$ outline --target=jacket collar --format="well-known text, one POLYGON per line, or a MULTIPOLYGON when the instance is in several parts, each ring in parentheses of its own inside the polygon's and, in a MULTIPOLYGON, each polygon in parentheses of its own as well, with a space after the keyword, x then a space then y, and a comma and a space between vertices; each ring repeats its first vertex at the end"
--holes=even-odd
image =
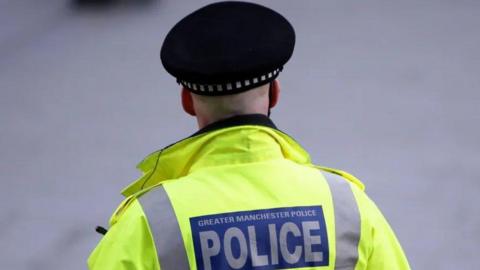
MULTIPOLYGON (((143 174, 142 176, 123 190, 121 194, 128 196, 158 184, 166 180, 173 179, 185 176, 195 167, 200 167, 213 164, 215 159, 211 158, 213 153, 218 153, 223 151, 218 149, 218 145, 225 145, 225 141, 231 142, 233 147, 239 143, 237 138, 242 137, 243 141, 248 140, 256 144, 258 140, 249 138, 260 136, 263 138, 269 138, 270 146, 263 150, 271 153, 262 152, 261 156, 274 156, 288 159, 298 163, 310 163, 310 158, 307 152, 290 137, 277 129, 273 122, 267 116, 259 114, 251 114, 232 117, 210 124, 189 137, 155 152, 149 155, 136 166, 143 174), (208 154, 210 158, 205 158, 208 154)), ((249 149, 240 148, 236 150, 245 152, 249 149)), ((249 157, 256 158, 255 155, 248 155, 249 157)), ((234 150, 231 146, 228 151, 234 150)))

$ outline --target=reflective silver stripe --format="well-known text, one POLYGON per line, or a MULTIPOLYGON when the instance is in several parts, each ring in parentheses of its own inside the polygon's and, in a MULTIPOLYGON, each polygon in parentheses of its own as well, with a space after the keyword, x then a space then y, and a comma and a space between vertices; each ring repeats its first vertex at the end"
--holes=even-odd
POLYGON ((142 195, 139 199, 141 205, 147 217, 158 255, 159 262, 162 270, 189 269, 189 264, 187 255, 179 225, 172 206, 167 194, 163 186, 159 186, 142 195))
POLYGON ((360 215, 354 195, 348 182, 340 176, 329 172, 322 171, 330 188, 333 200, 336 234, 336 250, 335 269, 348 270, 354 270, 356 264, 358 259, 358 246, 360 238, 360 215))

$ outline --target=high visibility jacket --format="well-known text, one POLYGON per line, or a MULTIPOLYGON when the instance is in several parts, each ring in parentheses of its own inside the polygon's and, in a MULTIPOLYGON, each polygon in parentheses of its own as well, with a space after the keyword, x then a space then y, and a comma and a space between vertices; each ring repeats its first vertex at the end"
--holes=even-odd
POLYGON ((364 192, 364 185, 349 173, 313 165, 307 152, 291 138, 278 130, 267 117, 258 115, 247 115, 234 117, 211 125, 190 137, 150 155, 137 166, 144 174, 122 192, 127 197, 110 219, 110 229, 90 256, 88 263, 90 270, 150 269, 154 270, 189 269, 286 269, 401 270, 410 269, 406 258, 392 230, 379 210, 364 192))

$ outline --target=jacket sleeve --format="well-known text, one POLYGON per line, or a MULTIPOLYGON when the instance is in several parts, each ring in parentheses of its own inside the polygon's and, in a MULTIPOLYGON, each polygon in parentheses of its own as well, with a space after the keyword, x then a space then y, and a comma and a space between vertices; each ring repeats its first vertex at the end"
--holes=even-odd
POLYGON ((358 204, 361 217, 361 233, 359 247, 359 260, 355 269, 356 270, 409 270, 410 268, 408 261, 399 242, 396 237, 394 232, 381 212, 374 202, 361 190, 352 187, 358 204))
POLYGON ((155 247, 148 224, 147 220, 141 206, 137 200, 133 199, 114 222, 111 222, 111 226, 109 230, 91 254, 88 260, 88 266, 90 270, 160 270, 155 247))

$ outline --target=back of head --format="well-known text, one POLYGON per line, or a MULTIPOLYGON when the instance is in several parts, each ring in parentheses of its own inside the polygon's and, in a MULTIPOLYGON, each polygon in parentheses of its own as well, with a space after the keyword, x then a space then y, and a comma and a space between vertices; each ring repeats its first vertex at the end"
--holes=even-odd
POLYGON ((205 96, 194 94, 192 94, 193 103, 197 114, 209 119, 209 122, 215 121, 237 115, 248 114, 267 114, 269 107, 269 85, 267 84, 255 88, 248 91, 232 95, 216 96, 205 96))

